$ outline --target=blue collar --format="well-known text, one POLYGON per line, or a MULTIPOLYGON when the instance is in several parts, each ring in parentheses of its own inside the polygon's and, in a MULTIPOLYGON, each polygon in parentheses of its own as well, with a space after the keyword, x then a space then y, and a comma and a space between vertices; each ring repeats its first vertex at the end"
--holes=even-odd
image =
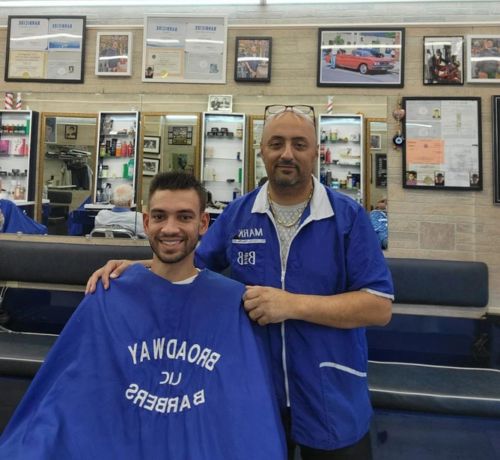
POLYGON ((126 212, 130 211, 130 208, 124 207, 118 207, 116 206, 112 208, 112 212, 126 212))

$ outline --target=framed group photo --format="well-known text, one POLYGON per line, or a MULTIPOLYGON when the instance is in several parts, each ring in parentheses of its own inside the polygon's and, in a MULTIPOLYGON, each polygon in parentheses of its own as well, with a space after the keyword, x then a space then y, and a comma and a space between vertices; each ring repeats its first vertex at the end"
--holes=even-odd
POLYGON ((152 176, 156 175, 159 171, 160 163, 160 159, 152 158, 143 158, 143 176, 152 176))
POLYGON ((228 113, 232 112, 232 95, 208 95, 208 104, 207 111, 212 112, 228 112, 228 113))
POLYGON ((468 62, 467 71, 467 83, 500 83, 500 35, 470 35, 466 37, 467 58, 468 62))
POLYGON ((144 136, 143 145, 143 151, 144 153, 153 154, 160 154, 161 137, 157 136, 144 136))
POLYGON ((403 126, 406 141, 403 146, 403 188, 476 191, 482 190, 481 110, 481 97, 405 97, 403 101, 403 107, 406 112, 403 126))
POLYGON ((84 73, 85 40, 86 20, 85 16, 8 16, 8 25, 5 74, 5 81, 60 83, 83 83, 84 73))
POLYGON ((242 82, 270 82, 271 78, 271 63, 272 41, 272 37, 236 37, 235 64, 235 81, 242 82))
POLYGON ((109 76, 113 77, 120 76, 130 76, 132 71, 132 32, 98 32, 97 36, 95 74, 99 76, 109 76))
POLYGON ((404 87, 404 29, 390 28, 379 29, 371 28, 319 28, 317 59, 317 86, 384 87, 404 87))
POLYGON ((423 81, 424 85, 463 85, 464 81, 464 46, 463 48, 464 39, 462 36, 448 37, 424 37, 424 44, 423 48, 424 56, 423 60, 424 64, 424 76, 423 81))

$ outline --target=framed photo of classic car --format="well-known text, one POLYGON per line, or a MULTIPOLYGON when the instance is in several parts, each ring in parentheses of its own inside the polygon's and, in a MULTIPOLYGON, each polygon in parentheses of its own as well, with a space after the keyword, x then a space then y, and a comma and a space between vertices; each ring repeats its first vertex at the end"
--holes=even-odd
POLYGON ((424 70, 423 85, 463 85, 464 79, 464 51, 463 47, 464 39, 462 36, 437 36, 432 37, 424 37, 423 55, 424 70))
POLYGON ((368 87, 404 87, 404 42, 405 32, 404 28, 320 28, 318 38, 317 71, 317 86, 368 87))
POLYGON ((466 39, 467 59, 468 63, 467 70, 467 83, 500 83, 500 35, 482 34, 484 35, 468 35, 466 39))

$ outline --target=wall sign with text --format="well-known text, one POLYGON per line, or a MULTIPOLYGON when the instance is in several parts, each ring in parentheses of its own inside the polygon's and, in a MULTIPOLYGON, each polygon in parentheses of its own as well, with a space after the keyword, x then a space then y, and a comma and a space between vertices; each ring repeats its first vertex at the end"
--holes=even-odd
POLYGON ((8 31, 6 57, 5 76, 6 81, 62 82, 69 83, 83 83, 84 73, 85 32, 86 18, 82 16, 8 16, 8 31))

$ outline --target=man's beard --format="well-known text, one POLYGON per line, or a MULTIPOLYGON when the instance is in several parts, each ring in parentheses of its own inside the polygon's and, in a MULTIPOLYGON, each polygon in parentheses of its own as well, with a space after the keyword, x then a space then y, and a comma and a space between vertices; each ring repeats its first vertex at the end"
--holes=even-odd
POLYGON ((197 242, 192 243, 192 244, 188 241, 184 242, 184 247, 181 251, 174 254, 167 254, 161 251, 158 247, 161 243, 156 242, 150 240, 150 245, 153 251, 156 256, 162 263, 167 264, 173 264, 177 263, 181 261, 190 255, 196 248, 197 242))

